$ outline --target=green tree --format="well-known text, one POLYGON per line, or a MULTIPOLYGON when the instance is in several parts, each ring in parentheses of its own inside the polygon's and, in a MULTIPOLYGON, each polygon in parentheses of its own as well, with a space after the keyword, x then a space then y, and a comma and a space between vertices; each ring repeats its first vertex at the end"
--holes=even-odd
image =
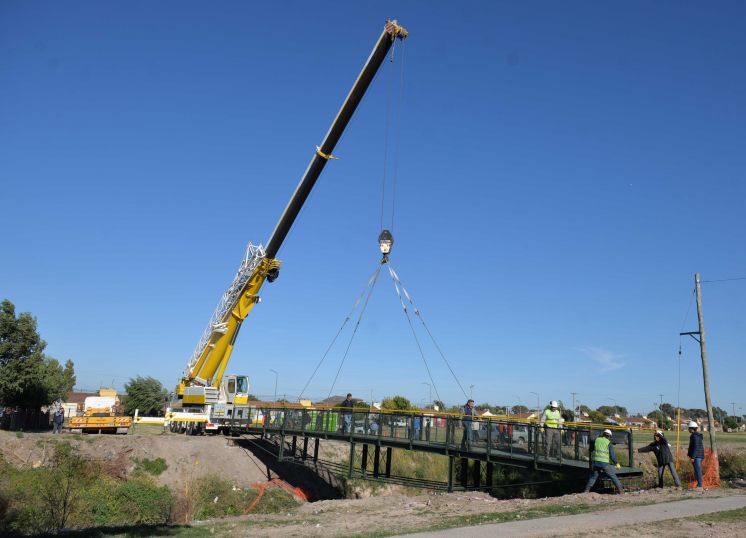
POLYGON ((527 407, 523 405, 516 405, 511 408, 511 414, 519 414, 526 413, 529 411, 528 407, 527 407))
POLYGON ((441 412, 446 410, 446 406, 445 403, 439 400, 434 400, 433 402, 433 406, 438 408, 439 412, 440 410, 441 412))
POLYGON ((665 415, 658 410, 654 410, 647 415, 650 420, 655 420, 659 428, 666 429, 666 430, 671 429, 673 425, 672 421, 668 419, 665 415))
POLYGON ((623 417, 628 415, 626 407, 616 405, 612 406, 605 405, 598 408, 597 407, 597 411, 607 416, 608 417, 612 417, 616 414, 623 417))
MULTIPOLYGON (((35 409, 63 398, 66 394, 65 371, 56 359, 45 356, 43 352, 46 345, 38 333, 36 319, 29 313, 22 313, 16 316, 14 304, 7 299, 0 302, 0 404, 35 409)), ((70 365, 69 372, 74 377, 72 361, 68 361, 70 365)))
POLYGON ((735 418, 731 416, 729 416, 724 419, 724 423, 725 427, 731 430, 734 430, 738 428, 738 424, 735 418))
POLYGON ((607 418, 605 414, 599 411, 596 411, 592 410, 588 412, 589 419, 594 423, 603 423, 607 418))
POLYGON ((163 408, 168 392, 159 381, 151 377, 144 377, 138 376, 125 384, 126 395, 123 400, 125 414, 132 416, 137 408, 140 415, 155 415, 160 414, 163 408))
POLYGON ((409 410, 414 409, 410 401, 406 398, 402 396, 396 395, 398 396, 388 397, 383 399, 382 404, 382 408, 388 410, 409 410))
POLYGON ((68 359, 65 364, 63 371, 64 385, 63 390, 65 396, 71 392, 72 392, 76 383, 76 377, 74 369, 74 364, 72 360, 68 359))

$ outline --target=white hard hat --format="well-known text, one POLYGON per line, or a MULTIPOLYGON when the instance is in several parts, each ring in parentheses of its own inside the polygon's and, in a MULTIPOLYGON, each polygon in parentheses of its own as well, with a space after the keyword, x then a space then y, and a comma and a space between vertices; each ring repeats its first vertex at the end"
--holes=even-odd
POLYGON ((661 437, 663 437, 663 432, 660 430, 656 430, 655 433, 655 435, 657 435, 661 437))
POLYGON ((553 401, 550 402, 550 407, 555 408, 559 407, 558 402, 553 400, 553 401))
POLYGON ((605 429, 603 432, 604 435, 608 435, 610 436, 612 435, 612 431, 609 429, 605 429))
POLYGON ((688 428, 692 428, 696 429, 698 428, 698 424, 694 421, 693 420, 688 423, 688 428))

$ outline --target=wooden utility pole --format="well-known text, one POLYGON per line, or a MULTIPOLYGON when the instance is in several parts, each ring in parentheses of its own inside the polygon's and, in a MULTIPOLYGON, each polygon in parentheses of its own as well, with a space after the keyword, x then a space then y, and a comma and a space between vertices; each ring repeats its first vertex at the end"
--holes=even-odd
POLYGON ((700 274, 695 272, 695 283, 697 310, 698 317, 699 339, 701 354, 705 400, 708 416, 711 452, 716 453, 715 434, 715 423, 714 419, 710 392, 709 377, 706 348, 705 334, 703 317, 701 295, 700 274))

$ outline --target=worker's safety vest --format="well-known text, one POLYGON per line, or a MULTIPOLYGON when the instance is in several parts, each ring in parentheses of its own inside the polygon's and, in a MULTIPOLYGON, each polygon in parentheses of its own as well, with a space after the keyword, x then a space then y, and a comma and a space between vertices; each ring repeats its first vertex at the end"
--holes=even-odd
POLYGON ((597 462, 609 464, 610 460, 609 450, 610 440, 604 436, 599 436, 595 441, 594 447, 595 447, 593 460, 597 462))
POLYGON ((561 413, 559 410, 553 411, 547 408, 544 413, 544 422, 547 428, 558 428, 560 423, 561 413))

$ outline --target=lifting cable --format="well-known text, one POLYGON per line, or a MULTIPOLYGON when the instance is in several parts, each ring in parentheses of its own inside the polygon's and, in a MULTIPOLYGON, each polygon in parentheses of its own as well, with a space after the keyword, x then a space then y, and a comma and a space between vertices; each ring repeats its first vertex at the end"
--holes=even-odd
POLYGON ((348 355, 354 338, 360 325, 363 315, 364 314, 379 276, 381 267, 379 264, 371 280, 366 298, 359 315, 355 326, 348 342, 348 344, 337 371, 329 391, 328 397, 330 397, 345 361, 348 355))
MULTIPOLYGON (((404 46, 403 42, 395 42, 391 49, 390 63, 394 63, 394 55, 397 44, 400 48, 400 54, 401 58, 400 62, 399 91, 396 106, 396 120, 394 128, 394 157, 392 187, 391 216, 390 227, 393 231, 396 191, 396 183, 398 171, 400 136, 401 114, 404 84, 404 54, 403 56, 404 46)), ((395 89, 396 78, 391 70, 389 87, 387 95, 387 105, 385 119, 383 165, 381 196, 380 223, 380 228, 384 230, 384 221, 388 166, 388 161, 390 130, 393 96, 395 89)))
POLYGON ((368 290, 374 285, 380 271, 380 265, 370 278, 367 284, 355 301, 352 307, 342 323, 339 329, 329 345, 304 386, 298 398, 300 400, 326 358, 346 325, 352 317, 353 314, 368 290))
MULTIPOLYGON (((415 314, 420 320, 422 324, 440 355, 463 394, 466 399, 468 396, 443 352, 426 323, 419 309, 415 304, 411 296, 406 290, 393 267, 389 263, 389 273, 393 280, 398 295, 408 319, 409 320, 408 310, 403 300, 399 291, 400 288, 411 305, 415 314)), ((427 364, 423 353, 422 356, 427 368, 427 364)), ((419 339, 417 341, 419 348, 419 339)), ((430 372, 428 366, 428 375, 430 372)), ((416 334, 414 339, 417 339, 416 334)), ((421 355, 422 350, 420 346, 421 355)), ((437 396, 437 388, 436 393, 437 396)))

